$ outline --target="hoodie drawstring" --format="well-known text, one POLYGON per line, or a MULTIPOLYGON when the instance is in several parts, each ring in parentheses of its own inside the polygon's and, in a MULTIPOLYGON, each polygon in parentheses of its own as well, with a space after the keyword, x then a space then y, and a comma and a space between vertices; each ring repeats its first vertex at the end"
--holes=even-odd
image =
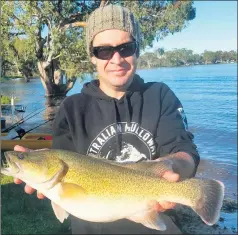
POLYGON ((113 99, 114 104, 114 108, 115 122, 116 136, 115 135, 116 139, 117 151, 117 156, 120 156, 121 152, 121 144, 119 140, 118 127, 117 129, 118 118, 118 114, 117 107, 115 99, 113 99))
MULTIPOLYGON (((122 144, 119 139, 118 126, 118 115, 119 115, 118 113, 116 101, 117 100, 113 99, 114 103, 114 110, 116 130, 116 138, 117 152, 117 156, 120 156, 121 154, 121 144, 122 144)), ((127 96, 125 94, 124 99, 124 103, 126 114, 126 121, 129 126, 131 125, 131 120, 129 104, 127 96)))
POLYGON ((129 126, 130 126, 131 122, 131 118, 130 113, 129 104, 127 96, 125 94, 124 98, 124 102, 126 114, 126 120, 129 126))

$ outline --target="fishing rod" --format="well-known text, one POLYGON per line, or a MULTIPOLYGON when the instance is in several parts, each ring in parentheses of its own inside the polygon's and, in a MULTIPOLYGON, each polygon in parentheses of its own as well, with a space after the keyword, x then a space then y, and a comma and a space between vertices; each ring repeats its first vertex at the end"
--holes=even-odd
POLYGON ((38 125, 27 131, 26 132, 23 128, 19 128, 19 129, 15 131, 18 133, 18 136, 13 137, 12 140, 18 138, 19 136, 20 140, 24 135, 37 128, 55 119, 53 118, 50 119, 38 125))
POLYGON ((1 132, 4 133, 8 132, 13 129, 17 126, 22 123, 22 121, 24 122, 35 116, 46 109, 45 107, 44 109, 43 109, 40 111, 36 113, 34 112, 39 111, 37 110, 36 110, 27 115, 23 118, 22 118, 11 126, 1 132), (33 115, 31 116, 30 116, 32 113, 33 115), (33 113, 34 113, 35 113, 34 115, 33 113))
POLYGON ((26 118, 35 112, 39 110, 36 110, 27 115, 23 118, 22 118, 11 126, 1 132, 3 133, 7 132, 13 129, 14 128, 26 118))

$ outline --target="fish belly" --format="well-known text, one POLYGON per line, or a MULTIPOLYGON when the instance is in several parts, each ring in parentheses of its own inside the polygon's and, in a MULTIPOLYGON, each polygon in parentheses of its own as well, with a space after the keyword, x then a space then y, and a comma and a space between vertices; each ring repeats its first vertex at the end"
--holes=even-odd
POLYGON ((65 199, 59 202, 59 205, 63 208, 69 213, 75 216, 84 220, 95 222, 110 222, 128 217, 134 214, 142 211, 146 209, 146 202, 138 202, 130 200, 123 199, 117 200, 103 198, 99 198, 94 196, 89 196, 89 197, 82 199, 77 200, 65 199))
POLYGON ((120 219, 126 218, 131 216, 134 214, 142 212, 148 209, 148 202, 140 199, 123 197, 124 198, 114 198, 100 197, 93 195, 88 195, 76 198, 66 197, 68 198, 60 198, 59 193, 61 188, 60 184, 58 184, 52 188, 48 190, 42 187, 42 188, 37 185, 31 185, 29 182, 28 185, 38 190, 48 198, 70 214, 78 218, 89 221, 94 222, 111 222, 120 219))

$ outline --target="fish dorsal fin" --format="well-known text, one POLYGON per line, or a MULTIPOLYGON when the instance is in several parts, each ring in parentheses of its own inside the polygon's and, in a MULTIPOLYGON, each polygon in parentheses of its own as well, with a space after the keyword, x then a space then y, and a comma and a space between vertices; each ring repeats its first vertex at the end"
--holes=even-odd
POLYGON ((151 174, 155 174, 158 176, 162 176, 164 173, 165 172, 169 170, 172 170, 172 163, 170 160, 160 161, 152 160, 148 160, 146 161, 142 161, 135 163, 117 163, 117 165, 131 169, 144 172, 144 173, 151 174))
POLYGON ((53 210, 55 214, 55 215, 60 222, 63 223, 64 220, 68 218, 69 214, 67 211, 66 211, 61 207, 57 204, 52 201, 51 202, 51 203, 53 210))
POLYGON ((167 171, 172 170, 172 161, 169 159, 164 160, 166 159, 161 158, 157 160, 148 160, 136 162, 118 162, 110 160, 104 158, 100 158, 93 155, 90 157, 93 157, 99 159, 104 162, 109 164, 123 167, 134 170, 141 171, 144 173, 151 174, 156 174, 157 176, 161 176, 167 171))

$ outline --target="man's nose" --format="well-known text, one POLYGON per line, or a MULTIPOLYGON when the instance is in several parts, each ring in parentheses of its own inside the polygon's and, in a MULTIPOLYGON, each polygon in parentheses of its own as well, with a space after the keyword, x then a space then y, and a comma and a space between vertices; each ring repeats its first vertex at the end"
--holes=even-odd
POLYGON ((116 64, 120 64, 121 63, 123 58, 120 56, 119 52, 115 51, 110 61, 112 63, 116 64))

